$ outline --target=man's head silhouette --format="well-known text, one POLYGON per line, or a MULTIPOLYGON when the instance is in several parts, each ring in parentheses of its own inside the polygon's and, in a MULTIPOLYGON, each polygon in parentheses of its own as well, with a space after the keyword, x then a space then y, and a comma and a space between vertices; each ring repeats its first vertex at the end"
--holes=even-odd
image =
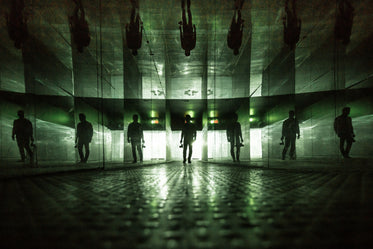
POLYGON ((20 118, 24 118, 24 111, 23 110, 19 110, 17 113, 18 117, 20 118))
POLYGON ((350 113, 350 107, 345 107, 344 109, 343 107, 342 113, 344 116, 348 116, 350 113))
POLYGON ((79 115, 79 119, 81 122, 86 121, 86 117, 85 114, 81 113, 79 115))
POLYGON ((135 123, 138 122, 138 115, 134 114, 136 115, 133 115, 133 120, 135 123))
POLYGON ((190 115, 186 115, 185 118, 185 119, 188 124, 191 120, 191 116, 190 115))
POLYGON ((295 114, 296 113, 292 110, 290 111, 289 112, 289 116, 290 118, 294 118, 295 114))

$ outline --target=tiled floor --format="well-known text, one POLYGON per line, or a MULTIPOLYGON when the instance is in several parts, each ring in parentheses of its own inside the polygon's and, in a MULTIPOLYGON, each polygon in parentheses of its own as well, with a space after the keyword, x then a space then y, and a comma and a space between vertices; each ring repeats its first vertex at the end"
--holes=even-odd
POLYGON ((301 162, 294 163, 293 168, 265 169, 230 165, 194 162, 185 166, 178 162, 173 163, 106 171, 98 170, 35 176, 2 180, 0 186, 0 248, 373 248, 373 170, 361 167, 357 170, 320 170, 316 168, 308 171, 293 169, 301 166, 301 162))

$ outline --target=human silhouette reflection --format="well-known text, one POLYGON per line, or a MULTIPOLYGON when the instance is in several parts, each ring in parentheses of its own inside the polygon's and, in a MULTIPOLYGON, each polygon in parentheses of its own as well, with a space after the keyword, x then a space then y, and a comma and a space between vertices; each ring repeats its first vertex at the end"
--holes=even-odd
POLYGON ((296 10, 296 0, 286 0, 285 5, 285 17, 283 18, 284 34, 284 42, 291 48, 289 49, 294 49, 296 44, 299 40, 301 29, 301 20, 297 17, 296 10), (289 7, 289 2, 291 2, 291 7, 289 7))
POLYGON ((12 0, 11 2, 11 6, 10 13, 6 15, 6 22, 9 36, 14 42, 14 44, 17 49, 21 49, 28 37, 27 18, 24 11, 25 7, 24 2, 23 0, 12 0))
POLYGON ((189 147, 188 162, 189 163, 191 163, 192 154, 193 150, 193 143, 196 139, 196 128, 194 124, 192 123, 191 122, 191 117, 190 115, 186 115, 185 118, 185 122, 182 130, 180 142, 183 146, 183 163, 186 163, 186 157, 187 147, 189 147))
POLYGON ((334 125, 334 129, 336 133, 340 139, 340 150, 344 158, 350 158, 349 153, 352 146, 352 144, 355 140, 354 139, 355 135, 353 129, 351 117, 349 117, 350 112, 350 108, 348 107, 344 107, 341 115, 335 118, 334 125), (346 148, 344 148, 344 145, 346 141, 346 148))
POLYGON ((180 35, 181 45, 184 50, 185 50, 185 54, 186 56, 190 56, 190 52, 195 48, 196 42, 196 28, 194 24, 192 22, 192 16, 190 8, 191 2, 190 4, 190 0, 187 0, 187 2, 188 22, 186 16, 185 4, 185 0, 182 0, 181 4, 182 8, 182 21, 179 22, 180 35))
POLYGON ((85 12, 81 0, 72 0, 74 1, 76 5, 72 16, 70 16, 69 20, 71 32, 73 37, 73 40, 77 47, 77 50, 81 53, 83 52, 83 48, 89 46, 91 40, 90 35, 88 23, 86 19, 85 18, 85 12))
POLYGON ((295 160, 296 158, 296 153, 295 155, 296 147, 296 138, 300 139, 300 134, 299 123, 297 119, 295 117, 295 112, 291 110, 290 112, 289 110, 289 118, 284 121, 282 127, 282 135, 281 140, 283 141, 284 137, 285 139, 285 143, 284 148, 282 154, 282 160, 285 160, 286 154, 289 147, 290 145, 290 151, 289 153, 290 159, 295 160))
POLYGON ((24 118, 24 111, 20 109, 17 113, 17 114, 19 118, 13 121, 12 139, 14 140, 16 139, 20 154, 21 158, 22 159, 18 162, 25 162, 26 157, 25 154, 24 150, 26 150, 30 158, 30 162, 32 165, 33 161, 33 153, 30 147, 30 140, 33 145, 34 138, 33 137, 33 128, 32 124, 28 119, 24 118))
POLYGON ((86 118, 85 114, 81 113, 80 112, 79 117, 80 123, 78 123, 77 128, 76 138, 76 142, 80 158, 80 163, 86 163, 88 159, 90 153, 89 144, 91 142, 93 134, 93 129, 91 123, 86 120, 86 118), (83 145, 85 148, 85 155, 83 152, 83 145))
POLYGON ((234 162, 239 162, 240 160, 240 147, 243 146, 243 139, 242 135, 241 126, 239 122, 238 121, 238 116, 235 112, 232 116, 232 119, 227 128, 227 139, 230 144, 230 151, 232 158, 234 162), (234 150, 234 149, 236 149, 236 154, 234 150))
POLYGON ((128 143, 131 143, 133 159, 133 163, 136 163, 137 161, 136 148, 139 155, 140 162, 144 161, 143 160, 142 145, 143 144, 145 143, 143 133, 142 126, 138 121, 138 115, 134 114, 136 115, 133 115, 133 122, 129 124, 127 134, 127 139, 128 143))
POLYGON ((231 23, 227 38, 227 43, 229 48, 233 49, 234 56, 239 54, 239 50, 241 46, 242 42, 242 36, 244 24, 243 26, 244 19, 243 21, 241 17, 241 11, 244 0, 236 0, 236 5, 233 17, 231 23))
POLYGON ((138 1, 131 0, 132 7, 130 23, 126 25, 126 35, 127 47, 132 50, 132 54, 136 56, 138 52, 136 51, 141 48, 142 40, 142 35, 143 27, 139 14, 139 6, 138 1))
POLYGON ((337 3, 337 10, 335 28, 335 36, 337 40, 341 40, 343 44, 347 45, 350 41, 350 37, 353 23, 354 11, 354 9, 351 3, 347 0, 338 0, 337 3))

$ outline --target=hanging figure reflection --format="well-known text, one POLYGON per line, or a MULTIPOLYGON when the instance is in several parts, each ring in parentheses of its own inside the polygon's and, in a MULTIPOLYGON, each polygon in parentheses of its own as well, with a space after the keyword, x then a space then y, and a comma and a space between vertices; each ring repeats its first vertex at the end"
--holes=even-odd
POLYGON ((137 159, 136 150, 138 151, 140 162, 144 161, 143 160, 143 156, 142 149, 144 143, 145 143, 144 139, 142 126, 138 121, 138 115, 134 114, 136 115, 133 115, 133 122, 129 124, 127 134, 127 139, 128 143, 131 143, 133 159, 133 163, 137 163, 137 159))
POLYGON ((25 8, 24 1, 22 0, 12 0, 11 2, 11 6, 10 13, 5 15, 6 19, 6 23, 8 31, 9 37, 14 41, 14 45, 17 49, 21 49, 26 41, 28 37, 27 18, 25 12, 25 8))
POLYGON ((180 35, 181 45, 184 50, 185 50, 185 54, 186 56, 190 56, 190 52, 195 48, 196 42, 196 28, 194 24, 192 22, 192 16, 190 8, 191 2, 190 4, 190 0, 187 0, 187 2, 188 22, 186 16, 185 4, 185 0, 182 0, 182 21, 179 22, 180 35))
POLYGON ((349 153, 351 149, 353 141, 354 142, 355 142, 355 138, 354 140, 355 135, 353 129, 351 117, 349 117, 350 112, 350 108, 348 107, 344 107, 341 115, 335 118, 334 125, 334 129, 336 133, 340 139, 340 151, 344 158, 350 158, 349 153), (346 141, 346 147, 345 149, 344 145, 346 141))
POLYGON ((141 21, 139 14, 139 6, 138 1, 136 1, 132 0, 131 2, 132 6, 130 23, 126 25, 126 35, 127 47, 132 50, 132 53, 135 57, 138 53, 137 50, 141 48, 142 42, 143 23, 141 21))
POLYGON ((337 40, 341 40, 344 45, 347 45, 350 41, 351 32, 353 23, 354 11, 354 9, 351 3, 347 0, 337 0, 337 10, 335 28, 335 36, 337 40))
POLYGON ((243 30, 244 24, 243 26, 244 21, 241 17, 241 11, 244 0, 236 0, 235 9, 233 17, 231 23, 227 38, 227 43, 229 48, 233 49, 234 56, 239 54, 239 50, 241 46, 242 42, 242 36, 243 30))
POLYGON ((19 118, 13 121, 12 139, 15 140, 16 137, 16 139, 20 154, 21 158, 22 159, 18 162, 25 162, 26 157, 25 154, 24 150, 26 150, 30 158, 30 164, 33 164, 33 153, 30 147, 30 140, 32 145, 34 140, 33 135, 33 128, 32 124, 28 119, 24 118, 24 111, 20 109, 17 113, 17 114, 19 118))
POLYGON ((188 162, 189 163, 191 163, 192 154, 193 150, 193 143, 196 139, 196 128, 194 124, 192 123, 191 122, 191 117, 190 115, 186 115, 185 118, 185 122, 182 130, 180 142, 183 146, 183 163, 186 163, 186 159, 187 147, 189 147, 188 162))
POLYGON ((72 0, 74 1, 76 5, 72 16, 69 17, 70 28, 74 42, 77 47, 77 50, 81 53, 83 52, 83 48, 89 46, 91 40, 90 35, 88 23, 86 19, 85 18, 85 11, 83 7, 82 2, 81 0, 72 0))
POLYGON ((76 142, 80 158, 80 163, 86 163, 88 159, 90 153, 89 144, 91 142, 93 134, 93 129, 91 123, 86 120, 86 118, 85 114, 81 113, 80 112, 79 117, 80 123, 77 125, 76 142), (83 152, 83 145, 85 148, 85 155, 83 152))
POLYGON ((291 110, 290 112, 289 110, 289 118, 284 121, 282 127, 282 135, 281 140, 283 144, 283 140, 285 137, 285 143, 284 148, 282 154, 282 160, 285 160, 286 154, 289 147, 290 145, 290 150, 289 155, 291 160, 295 160, 296 158, 296 138, 300 139, 300 134, 299 123, 297 119, 295 117, 295 112, 291 110))
POLYGON ((301 20, 297 17, 296 8, 296 0, 286 0, 285 5, 285 17, 283 18, 284 34, 284 42, 289 46, 291 50, 295 48, 296 45, 299 40, 301 29, 301 20), (291 7, 289 7, 289 2, 291 2, 291 7))
POLYGON ((238 121, 238 115, 234 112, 232 122, 228 125, 227 130, 227 139, 230 144, 230 152, 234 163, 235 161, 239 162, 240 160, 240 149, 243 145, 243 139, 242 135, 241 126, 239 122, 238 121), (234 151, 236 148, 236 154, 235 151, 234 151))

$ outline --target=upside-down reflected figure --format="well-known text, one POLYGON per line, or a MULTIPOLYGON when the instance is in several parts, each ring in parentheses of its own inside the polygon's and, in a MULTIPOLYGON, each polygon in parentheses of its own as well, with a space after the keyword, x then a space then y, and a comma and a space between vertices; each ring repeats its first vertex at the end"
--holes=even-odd
POLYGON ((196 44, 196 28, 194 24, 192 22, 192 16, 190 8, 191 2, 190 4, 190 0, 187 0, 187 2, 188 22, 186 17, 185 2, 186 1, 182 0, 182 21, 179 22, 180 35, 181 43, 182 48, 185 50, 185 54, 186 56, 190 56, 190 52, 195 48, 196 44))
POLYGON ((14 44, 17 49, 21 49, 28 37, 27 18, 24 11, 25 7, 24 2, 23 0, 12 0, 11 5, 10 13, 6 13, 6 22, 9 36, 14 42, 14 44))
POLYGON ((347 45, 350 41, 351 32, 353 23, 354 11, 354 9, 351 3, 347 0, 337 0, 337 11, 336 15, 335 32, 335 36, 337 40, 341 40, 343 44, 347 45))
POLYGON ((234 56, 239 54, 239 48, 241 47, 242 41, 242 37, 243 29, 244 25, 243 24, 244 20, 241 17, 241 11, 243 3, 243 1, 238 1, 241 2, 237 5, 236 3, 236 6, 233 17, 231 23, 227 38, 227 43, 229 48, 233 49, 234 56))
POLYGON ((73 40, 77 47, 77 50, 81 53, 83 52, 83 48, 89 46, 91 40, 90 35, 88 23, 86 19, 85 18, 85 13, 81 0, 73 0, 76 4, 73 15, 69 18, 71 32, 73 37, 73 40))
POLYGON ((137 55, 137 50, 141 48, 142 42, 142 36, 143 26, 139 15, 138 8, 135 7, 139 5, 133 2, 132 4, 131 19, 129 24, 126 24, 126 35, 127 47, 132 50, 132 55, 137 55))
POLYGON ((297 17, 296 10, 296 0, 286 0, 285 5, 285 17, 283 18, 284 34, 284 42, 291 48, 289 49, 294 49, 296 45, 299 40, 301 29, 301 22, 300 18, 297 17), (291 2, 291 7, 289 7, 289 2, 291 2))

